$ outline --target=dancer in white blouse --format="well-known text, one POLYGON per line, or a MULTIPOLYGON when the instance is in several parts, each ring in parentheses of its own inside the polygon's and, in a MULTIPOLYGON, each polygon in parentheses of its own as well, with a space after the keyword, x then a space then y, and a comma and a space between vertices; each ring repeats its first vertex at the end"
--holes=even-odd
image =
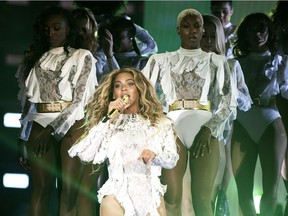
MULTIPOLYGON (((222 160, 220 163, 220 167, 218 173, 217 179, 215 183, 217 187, 215 192, 218 193, 217 200, 217 204, 215 208, 215 216, 230 216, 228 202, 226 195, 226 192, 229 185, 230 179, 232 174, 231 153, 230 149, 231 145, 231 137, 233 129, 233 123, 236 118, 236 112, 234 113, 232 112, 228 120, 224 131, 223 138, 223 142, 225 146, 225 151, 221 148, 221 156, 222 160)), ((216 17, 212 15, 203 15, 205 33, 204 34, 201 41, 201 49, 207 52, 214 52, 221 55, 225 55, 225 40, 223 28, 220 20, 216 17)), ((248 88, 245 82, 243 72, 238 61, 234 59, 227 59, 231 71, 233 90, 236 91, 233 95, 237 98, 237 106, 241 111, 246 111, 251 108, 252 101, 249 92, 248 88)))
POLYGON ((277 203, 277 194, 281 168, 287 144, 287 137, 282 120, 276 105, 276 95, 281 94, 284 98, 288 98, 287 72, 287 57, 276 54, 274 35, 274 29, 271 21, 268 16, 262 13, 254 13, 246 16, 239 26, 237 32, 237 38, 234 49, 234 53, 241 66, 253 103, 252 107, 247 112, 238 111, 232 138, 232 166, 238 190, 239 202, 243 215, 256 215, 253 199, 254 175, 258 155, 261 164, 263 193, 260 204, 260 215, 266 216, 274 215, 277 203))
POLYGON ((25 54, 23 65, 21 67, 19 82, 24 89, 20 93, 19 97, 27 103, 23 108, 34 106, 35 110, 23 109, 22 121, 23 127, 29 122, 33 124, 31 131, 24 128, 22 132, 28 132, 29 138, 27 148, 31 170, 32 184, 32 193, 30 207, 30 216, 48 215, 52 192, 55 187, 55 179, 63 174, 61 196, 68 197, 65 201, 60 203, 60 214, 63 215, 75 211, 75 203, 71 202, 77 193, 77 187, 75 187, 74 177, 78 179, 81 175, 81 164, 76 160, 71 159, 66 151, 72 146, 69 142, 62 143, 63 138, 75 122, 84 118, 84 108, 93 94, 97 85, 97 80, 95 74, 95 65, 96 61, 90 51, 82 49, 75 49, 75 38, 74 19, 69 11, 59 7, 52 7, 46 9, 38 16, 34 25, 34 40, 32 44, 25 54))
POLYGON ((180 211, 182 194, 182 182, 187 163, 187 152, 190 152, 189 162, 192 181, 191 181, 193 205, 196 215, 213 216, 211 200, 214 182, 218 168, 219 160, 219 139, 222 135, 225 122, 233 109, 235 110, 235 104, 232 108, 231 95, 231 88, 229 67, 226 61, 225 56, 221 56, 214 53, 206 53, 200 49, 200 43, 203 32, 203 20, 201 14, 197 11, 193 9, 185 9, 178 15, 177 24, 177 31, 181 41, 181 47, 176 51, 152 55, 142 72, 150 79, 155 88, 168 116, 174 120, 176 129, 179 137, 178 141, 180 148, 180 159, 175 168, 171 170, 163 170, 163 183, 168 185, 167 192, 165 196, 166 207, 168 215, 176 216, 180 215, 180 211))
POLYGON ((83 162, 95 164, 101 164, 107 161, 109 174, 109 178, 98 192, 98 199, 100 203, 100 215, 107 216, 116 216, 120 215, 131 216, 149 216, 166 215, 163 198, 167 187, 160 183, 161 168, 171 169, 175 166, 179 157, 176 148, 176 140, 174 131, 172 121, 164 115, 161 104, 158 100, 153 87, 139 70, 131 68, 124 68, 110 72, 95 92, 93 100, 89 103, 87 108, 86 125, 88 131, 79 142, 74 145, 69 151, 70 157, 78 156, 83 162), (119 112, 112 116, 109 121, 101 120, 113 110, 119 110, 119 112), (126 96, 128 101, 123 100, 126 96))

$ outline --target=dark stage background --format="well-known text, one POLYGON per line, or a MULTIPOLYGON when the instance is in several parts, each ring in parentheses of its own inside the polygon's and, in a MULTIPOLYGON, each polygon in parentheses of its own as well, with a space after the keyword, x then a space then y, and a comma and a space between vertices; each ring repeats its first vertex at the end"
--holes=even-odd
MULTIPOLYGON (((5 174, 25 174, 29 179, 29 172, 21 169, 16 160, 18 128, 4 127, 4 116, 8 113, 20 113, 21 109, 17 98, 18 88, 15 76, 17 68, 21 61, 23 52, 30 44, 32 35, 32 25, 37 14, 44 8, 49 5, 59 5, 68 8, 74 7, 71 1, 24 1, 0 1, 0 87, 0 181, 0 202, 1 204, 0 215, 5 216, 28 216, 27 212, 29 208, 29 200, 31 189, 31 183, 28 179, 29 187, 21 189, 4 187, 4 178, 5 174)), ((194 8, 205 14, 210 14, 210 1, 194 1, 129 1, 127 8, 127 13, 135 23, 147 29, 157 42, 158 46, 159 52, 171 51, 179 48, 179 42, 176 30, 176 19, 179 12, 184 9, 190 7, 194 8)), ((234 13, 231 21, 238 24, 244 16, 252 12, 261 12, 268 13, 275 5, 276 1, 234 1, 234 13)), ((233 216, 237 216, 237 194, 234 181, 232 181, 228 193, 233 216)), ((279 196, 280 204, 283 204, 285 196, 283 183, 281 181, 279 196)), ((255 185, 255 195, 261 195, 261 184, 255 185)), ((53 216, 56 210, 53 206, 57 201, 57 197, 55 191, 55 198, 51 210, 53 216)), ((259 181, 261 177, 259 169, 255 175, 255 181, 259 181)), ((16 182, 23 181, 17 178, 16 182)))

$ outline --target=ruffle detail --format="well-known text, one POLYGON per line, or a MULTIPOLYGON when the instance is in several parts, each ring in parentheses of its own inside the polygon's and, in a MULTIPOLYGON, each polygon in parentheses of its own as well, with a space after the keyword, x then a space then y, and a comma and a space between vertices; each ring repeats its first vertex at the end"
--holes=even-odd
POLYGON ((40 96, 40 87, 37 80, 35 66, 30 72, 30 73, 25 82, 26 94, 29 99, 32 103, 37 103, 42 102, 40 96))
MULTIPOLYGON (((204 78, 204 77, 210 80, 209 72, 210 70, 208 62, 207 64, 207 52, 205 55, 201 55, 201 53, 205 54, 201 49, 191 50, 184 49, 179 47, 179 50, 172 52, 168 52, 161 54, 155 54, 150 57, 146 65, 153 65, 153 69, 154 70, 150 71, 151 68, 146 66, 142 71, 145 76, 150 79, 151 83, 155 86, 159 78, 160 79, 160 83, 164 94, 170 97, 166 99, 170 105, 176 100, 177 100, 175 88, 173 82, 171 82, 172 78, 171 76, 171 72, 178 74, 180 74, 186 71, 190 71, 194 70, 200 77, 204 78)), ((202 101, 207 101, 207 97, 203 95, 202 101)))
MULTIPOLYGON (((241 67, 238 61, 234 59, 228 59, 228 63, 231 70, 231 79, 232 97, 234 97, 235 98, 230 101, 233 102, 238 102, 235 104, 231 104, 231 107, 238 107, 239 110, 246 111, 250 109, 253 102, 252 101, 247 85, 246 86, 244 75, 241 67)), ((236 112, 231 119, 233 121, 236 117, 236 112)))
POLYGON ((89 102, 95 92, 95 88, 98 84, 96 76, 96 61, 92 54, 88 50, 69 48, 69 53, 67 54, 62 47, 58 47, 50 50, 44 54, 36 65, 31 71, 26 81, 27 95, 31 103, 48 103, 62 100, 67 101, 71 101, 71 104, 55 119, 49 123, 54 129, 54 137, 59 140, 63 137, 72 125, 78 120, 84 118, 84 108, 89 102), (55 83, 49 80, 55 79, 55 83), (47 82, 51 85, 43 85, 47 82), (50 92, 51 88, 54 90, 50 92))
POLYGON ((146 216, 149 214, 152 216, 159 216, 157 209, 160 205, 160 198, 166 191, 166 186, 162 185, 159 178, 161 174, 161 166, 170 162, 167 166, 170 168, 174 167, 179 157, 177 153, 175 138, 173 133, 171 120, 162 119, 156 127, 152 126, 150 121, 137 114, 121 114, 114 124, 101 122, 92 128, 84 139, 70 148, 68 152, 71 157, 78 156, 84 162, 92 162, 93 164, 102 163, 106 160, 108 164, 109 178, 98 192, 98 200, 100 203, 104 196, 113 194, 125 210, 125 216, 146 216), (138 160, 141 151, 147 148, 157 152, 161 155, 168 155, 162 157, 170 159, 167 161, 162 160, 160 163, 154 164, 155 163, 146 164, 142 161, 138 160), (143 188, 139 191, 139 183, 143 188))
MULTIPOLYGON (((61 70, 60 77, 62 78, 58 85, 59 91, 61 95, 61 99, 67 101, 71 101, 73 97, 72 89, 75 86, 80 75, 84 64, 85 57, 90 55, 92 60, 92 67, 91 71, 96 71, 96 60, 88 50, 80 49, 69 48, 68 57, 66 52, 64 51, 63 47, 58 47, 60 48, 55 48, 47 52, 41 57, 39 61, 39 65, 40 69, 47 71, 55 72, 57 70, 61 70), (73 80, 69 81, 71 70, 76 66, 76 70, 74 75, 73 80), (62 67, 58 68, 64 60, 66 61, 62 67), (70 85, 69 87, 66 85, 70 85)), ((39 83, 36 74, 37 67, 33 67, 26 81, 26 86, 29 86, 27 94, 31 102, 37 103, 41 103, 39 83)), ((93 78, 90 74, 90 80, 94 80, 94 82, 88 82, 93 88, 98 85, 97 79, 93 78)), ((91 96, 91 91, 87 94, 91 96)), ((83 99, 87 102, 87 97, 83 99)), ((91 89, 91 88, 87 86, 87 89, 91 89)))
MULTIPOLYGON (((50 50, 43 54, 39 61, 40 66, 43 70, 47 70, 56 71, 60 63, 66 59, 67 57, 67 53, 65 52, 63 47, 57 47, 59 48, 54 48, 50 50)), ((74 51, 76 49, 70 48, 68 49, 69 53, 74 51)))
POLYGON ((95 126, 90 130, 85 138, 78 143, 74 145, 70 148, 68 152, 71 157, 73 157, 78 156, 82 162, 87 163, 93 162, 95 164, 104 162, 105 159, 107 155, 107 151, 105 151, 105 147, 100 148, 102 143, 105 136, 108 131, 109 126, 109 122, 105 122, 107 123, 101 123, 95 126))
MULTIPOLYGON (((158 135, 149 146, 149 149, 156 153, 156 157, 153 161, 152 159, 152 164, 155 165, 160 166, 166 169, 170 169, 176 166, 176 164, 179 159, 179 155, 175 153, 175 149, 173 145, 174 139, 175 139, 174 135, 173 128, 174 127, 172 121, 167 119, 168 120, 163 120, 158 126, 158 128, 162 128, 156 132, 158 135), (166 142, 173 142, 171 143, 167 143, 166 145, 162 142, 166 139, 166 142), (164 145, 165 149, 162 149, 164 145)), ((156 174, 160 176, 161 173, 156 174)))
POLYGON ((155 78, 153 78, 153 74, 159 74, 154 72, 154 71, 158 70, 159 72, 161 66, 161 74, 160 72, 161 81, 160 81, 164 94, 170 98, 167 98, 169 104, 171 104, 177 100, 175 88, 173 84, 171 76, 171 72, 179 74, 188 71, 192 71, 194 70, 197 75, 206 80, 203 87, 200 99, 200 103, 207 104, 208 99, 207 97, 211 80, 211 65, 217 68, 216 77, 217 75, 217 81, 219 85, 219 94, 223 95, 222 88, 224 84, 224 70, 223 63, 226 59, 224 57, 210 53, 207 54, 200 49, 192 50, 188 50, 181 48, 174 52, 168 52, 164 54, 160 54, 154 55, 155 59, 159 58, 161 63, 158 67, 154 67, 152 74, 152 83, 155 78))
MULTIPOLYGON (((283 93, 288 91, 287 90, 287 84, 285 81, 285 74, 288 73, 282 70, 281 69, 283 63, 285 62, 281 61, 283 60, 282 56, 276 54, 273 59, 270 60, 272 61, 267 62, 264 67, 265 75, 270 81, 269 83, 264 90, 259 96, 262 104, 266 106, 268 106, 270 101, 270 98, 280 93, 280 89, 281 89, 283 93)), ((287 62, 284 64, 287 65, 287 62)))
MULTIPOLYGON (((207 105, 209 100, 212 105, 212 109, 213 117, 205 125, 212 131, 212 136, 217 137, 222 133, 222 124, 227 119, 231 112, 236 112, 236 104, 237 106, 236 98, 232 96, 231 81, 230 83, 231 77, 230 69, 225 56, 218 55, 214 53, 207 53, 199 49, 190 50, 179 48, 177 51, 160 54, 156 54, 151 56, 145 67, 142 71, 145 76, 150 80, 153 86, 154 86, 163 106, 164 112, 169 112, 169 108, 168 105, 170 105, 177 100, 176 87, 173 81, 172 75, 178 75, 183 73, 192 71, 196 74, 195 77, 200 77, 202 82, 199 91, 199 99, 201 104, 207 105), (211 88, 212 85, 215 88, 211 88)), ((184 98, 188 100, 192 98, 184 98)))

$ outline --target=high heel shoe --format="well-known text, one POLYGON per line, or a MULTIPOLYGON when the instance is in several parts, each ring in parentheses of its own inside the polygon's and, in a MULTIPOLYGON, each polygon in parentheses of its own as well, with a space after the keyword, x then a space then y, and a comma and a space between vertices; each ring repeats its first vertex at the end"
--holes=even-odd
POLYGON ((215 212, 215 216, 230 216, 229 206, 228 204, 228 200, 226 194, 223 190, 219 190, 216 203, 215 212))

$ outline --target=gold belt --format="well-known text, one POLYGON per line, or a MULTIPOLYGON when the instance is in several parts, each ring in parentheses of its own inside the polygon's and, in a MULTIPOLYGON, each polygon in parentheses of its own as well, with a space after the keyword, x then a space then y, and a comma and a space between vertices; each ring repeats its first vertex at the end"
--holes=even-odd
POLYGON ((205 110, 210 112, 211 110, 211 105, 209 100, 207 103, 207 105, 204 105, 199 102, 199 99, 181 99, 183 100, 179 100, 175 101, 172 105, 169 105, 169 111, 180 110, 188 109, 197 110, 205 110))
POLYGON ((36 105, 37 109, 37 112, 40 113, 45 113, 62 112, 69 104, 70 106, 71 102, 65 101, 56 101, 58 102, 44 103, 39 103, 36 105))

